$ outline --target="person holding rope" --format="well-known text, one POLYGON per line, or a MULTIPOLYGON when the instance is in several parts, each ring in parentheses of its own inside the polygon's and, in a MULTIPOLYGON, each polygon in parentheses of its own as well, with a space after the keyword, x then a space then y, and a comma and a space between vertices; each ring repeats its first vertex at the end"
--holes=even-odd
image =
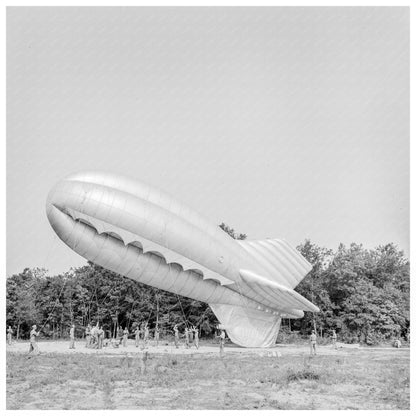
POLYGON ((174 337, 175 347, 178 348, 179 348, 179 335, 178 324, 175 324, 173 328, 174 333, 174 337))
POLYGON ((147 344, 149 339, 149 330, 148 323, 146 322, 144 327, 144 331, 143 344, 144 348, 147 348, 147 344))
POLYGON ((94 326, 91 330, 91 347, 95 349, 99 348, 98 347, 98 339, 99 323, 97 322, 96 326, 94 326))
POLYGON ((337 335, 335 329, 334 331, 333 329, 331 338, 332 342, 332 348, 338 349, 337 348, 337 335))
POLYGON ((75 349, 75 326, 73 323, 70 328, 69 334, 70 336, 70 344, 69 349, 75 349))
POLYGON ((30 333, 30 346, 28 355, 29 354, 34 353, 34 355, 38 355, 39 353, 36 337, 40 335, 40 331, 36 331, 37 327, 36 324, 32 326, 32 329, 30 333))
POLYGON ((145 331, 144 326, 145 328, 145 324, 144 322, 140 322, 139 341, 141 350, 143 350, 145 348, 144 341, 144 335, 145 331))
POLYGON ((98 327, 97 336, 97 349, 102 349, 103 347, 103 342, 104 336, 105 334, 103 329, 102 326, 100 326, 98 327))
POLYGON ((191 330, 187 328, 189 327, 185 327, 184 338, 185 336, 185 348, 190 348, 189 341, 189 335, 191 331, 189 331, 191 330))
POLYGON ((92 325, 88 324, 85 330, 86 343, 85 346, 87 348, 89 348, 91 344, 91 326, 92 325))
POLYGON ((198 329, 194 326, 193 326, 192 330, 194 333, 194 340, 193 342, 197 350, 198 348, 199 350, 199 333, 198 329))
POLYGON ((140 337, 140 327, 138 324, 137 326, 134 333, 135 335, 135 347, 139 347, 140 337))
POLYGON ((316 349, 317 337, 315 331, 316 330, 312 330, 310 337, 310 355, 316 355, 316 349))
POLYGON ((123 336, 123 331, 121 326, 118 326, 117 331, 117 335, 116 337, 120 344, 122 342, 123 336))
POLYGON ((189 343, 190 345, 193 344, 193 338, 194 338, 193 336, 194 332, 193 334, 193 329, 191 326, 188 331, 189 337, 189 343))
POLYGON ((220 341, 219 345, 220 347, 220 355, 221 357, 224 353, 225 342, 226 334, 224 329, 222 327, 221 330, 219 337, 220 341))
POLYGON ((127 343, 129 332, 127 326, 124 328, 123 335, 123 347, 127 347, 127 343))
POLYGON ((8 345, 12 345, 12 340, 13 330, 11 326, 9 326, 7 332, 7 339, 8 345))

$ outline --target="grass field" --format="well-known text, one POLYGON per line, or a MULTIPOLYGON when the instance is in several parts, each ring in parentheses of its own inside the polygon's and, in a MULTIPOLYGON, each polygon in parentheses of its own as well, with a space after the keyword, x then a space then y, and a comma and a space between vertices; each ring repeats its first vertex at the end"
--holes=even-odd
POLYGON ((282 348, 280 357, 261 356, 250 352, 226 352, 222 359, 218 353, 192 354, 149 353, 145 364, 140 353, 100 354, 87 354, 80 352, 74 354, 46 353, 29 358, 25 354, 7 351, 7 409, 409 409, 409 350, 382 349, 378 350, 362 349, 326 353, 322 349, 317 356, 309 357, 306 349, 292 348, 282 348))

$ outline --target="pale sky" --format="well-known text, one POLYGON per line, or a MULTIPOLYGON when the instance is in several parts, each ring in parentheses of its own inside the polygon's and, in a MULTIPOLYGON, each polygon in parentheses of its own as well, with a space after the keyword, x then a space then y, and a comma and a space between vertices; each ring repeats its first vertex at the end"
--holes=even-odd
POLYGON ((369 249, 392 241, 409 256, 409 8, 283 8, 18 8, 7 8, 7 275, 22 271, 24 267, 44 267, 56 274, 87 263, 56 237, 45 215, 45 202, 49 189, 67 174, 84 170, 100 170, 127 175, 170 193, 217 224, 224 222, 253 239, 283 238, 295 246, 308 238, 318 245, 336 249, 339 243, 361 243, 369 249))

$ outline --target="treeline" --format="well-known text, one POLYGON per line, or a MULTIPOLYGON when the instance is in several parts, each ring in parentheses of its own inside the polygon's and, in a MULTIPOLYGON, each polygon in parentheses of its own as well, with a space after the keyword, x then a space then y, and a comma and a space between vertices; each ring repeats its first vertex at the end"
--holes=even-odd
POLYGON ((202 334, 209 334, 215 330, 215 326, 218 322, 207 304, 183 297, 148 286, 129 279, 89 262, 87 266, 79 267, 59 276, 49 276, 44 269, 26 269, 21 273, 13 275, 7 279, 7 325, 11 325, 17 337, 27 337, 32 325, 36 323, 44 336, 54 338, 67 337, 70 324, 75 324, 77 337, 82 337, 85 328, 89 323, 93 325, 99 322, 107 334, 113 334, 118 326, 131 328, 139 322, 147 321, 152 329, 157 321, 162 335, 171 331, 174 324, 185 326, 196 325, 200 327, 202 334))
MULTIPOLYGON (((50 276, 45 269, 28 269, 7 278, 7 324, 13 327, 15 335, 21 338, 28 337, 31 325, 36 323, 44 336, 54 338, 67 337, 70 324, 75 323, 78 338, 83 335, 85 325, 99 321, 107 332, 112 334, 117 326, 132 328, 136 322, 148 321, 151 328, 158 322, 163 337, 176 324, 200 327, 202 336, 208 336, 214 333, 218 321, 207 304, 144 285, 92 264, 87 265, 56 276, 50 276)), ((348 342, 364 342, 371 344, 399 336, 406 338, 410 325, 409 307, 410 297, 409 262, 393 243, 367 251, 361 245, 353 244, 348 248, 341 244, 336 252, 320 247, 306 240, 298 249, 313 266, 312 270, 296 289, 300 293, 319 307, 321 311, 315 314, 306 312, 304 318, 295 320, 284 320, 283 327, 306 335, 314 327, 322 337, 335 328, 341 341, 348 342)), ((232 229, 221 228, 238 238, 246 238, 243 234, 236 235, 232 229)))
POLYGON ((367 250, 357 244, 351 244, 349 248, 341 243, 336 252, 316 246, 308 240, 296 248, 314 267, 304 280, 295 289, 321 308, 319 314, 305 313, 305 318, 293 322, 292 327, 304 332, 315 326, 319 335, 335 328, 340 339, 346 342, 374 344, 396 337, 408 339, 410 328, 410 265, 403 253, 392 243, 380 246, 373 250, 367 250))

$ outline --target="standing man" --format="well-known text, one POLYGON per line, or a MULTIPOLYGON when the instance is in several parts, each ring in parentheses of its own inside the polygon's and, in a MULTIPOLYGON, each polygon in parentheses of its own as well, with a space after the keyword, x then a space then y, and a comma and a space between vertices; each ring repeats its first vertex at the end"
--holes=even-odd
POLYGON ((104 337, 105 334, 103 328, 102 330, 102 326, 99 326, 98 330, 97 331, 97 347, 98 349, 102 349, 103 345, 103 341, 104 337))
POLYGON ((184 335, 185 339, 185 348, 189 349, 188 348, 190 347, 189 343, 189 339, 190 329, 189 331, 187 327, 185 327, 185 331, 184 335))
POLYGON ((160 334, 158 324, 156 324, 154 335, 154 339, 155 339, 156 346, 158 346, 159 342, 159 336, 160 334))
POLYGON ((99 323, 97 322, 96 326, 94 326, 91 330, 91 335, 90 344, 92 348, 97 349, 98 347, 98 335, 99 323))
POLYGON ((199 349, 199 333, 198 329, 194 326, 193 328, 194 336, 194 344, 197 349, 199 349))
POLYGON ((88 348, 90 347, 91 341, 91 326, 92 325, 88 324, 85 330, 86 342, 85 347, 88 348))
POLYGON ((179 333, 178 326, 179 325, 175 324, 173 329, 174 331, 174 337, 175 347, 178 348, 179 344, 179 333))
POLYGON ((9 326, 7 332, 7 339, 8 345, 11 345, 12 344, 12 340, 13 330, 11 327, 12 326, 9 326))
POLYGON ((128 332, 127 325, 124 329, 123 334, 123 347, 127 347, 127 341, 129 333, 129 330, 128 332))
POLYGON ((69 349, 75 349, 75 326, 73 323, 70 328, 69 334, 70 336, 70 344, 69 349))
POLYGON ((334 329, 332 332, 332 338, 331 336, 332 343, 332 347, 336 349, 337 349, 337 343, 336 345, 337 339, 336 331, 334 329))
POLYGON ((316 346, 317 338, 316 334, 314 330, 312 330, 312 332, 310 336, 310 354, 316 355, 316 346))
POLYGON ((123 332, 121 326, 118 326, 117 331, 117 338, 121 344, 122 341, 123 335, 123 332))
POLYGON ((220 355, 221 357, 224 353, 225 341, 226 334, 224 329, 221 329, 220 336, 219 335, 220 341, 220 355))
POLYGON ((134 333, 135 335, 135 347, 138 347, 139 346, 140 338, 140 328, 138 324, 134 333))
POLYGON ((193 342, 193 328, 190 327, 188 332, 189 336, 189 343, 192 344, 193 342))
POLYGON ((36 339, 37 335, 38 337, 40 333, 40 331, 36 332, 37 326, 35 325, 33 325, 30 334, 30 345, 29 354, 33 352, 34 352, 34 356, 35 355, 39 354, 39 351, 36 339))

